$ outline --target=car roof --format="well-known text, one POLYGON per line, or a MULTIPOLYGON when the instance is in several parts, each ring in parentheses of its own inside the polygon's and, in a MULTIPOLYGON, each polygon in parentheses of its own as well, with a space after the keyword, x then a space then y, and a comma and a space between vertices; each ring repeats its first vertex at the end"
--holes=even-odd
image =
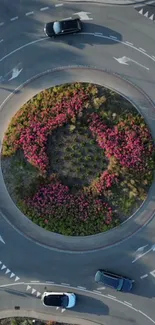
POLYGON ((61 294, 60 295, 54 294, 56 295, 52 294, 50 295, 48 295, 44 296, 44 303, 48 305, 57 306, 61 306, 62 304, 62 300, 64 296, 65 298, 65 295, 61 294))
POLYGON ((73 20, 69 19, 71 20, 61 21, 61 26, 62 30, 71 29, 77 28, 77 21, 75 20, 73 20))

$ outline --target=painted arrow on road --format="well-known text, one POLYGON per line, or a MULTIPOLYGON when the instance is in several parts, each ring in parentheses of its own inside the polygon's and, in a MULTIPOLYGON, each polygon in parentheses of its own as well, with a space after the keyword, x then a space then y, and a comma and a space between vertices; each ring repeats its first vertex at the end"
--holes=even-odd
MULTIPOLYGON (((147 254, 152 251, 155 252, 155 244, 153 245, 152 245, 150 249, 149 249, 145 252, 141 254, 140 254, 131 262, 133 263, 137 261, 137 260, 141 258, 147 254)), ((147 246, 145 246, 141 248, 145 249, 143 248, 147 246)))
POLYGON ((0 235, 0 240, 4 245, 5 243, 2 237, 0 235))
POLYGON ((80 18, 80 20, 93 20, 93 18, 91 18, 87 15, 92 14, 89 12, 85 12, 81 11, 81 12, 74 13, 73 15, 78 15, 80 18))
POLYGON ((12 73, 12 77, 8 80, 10 81, 16 78, 17 76, 18 78, 18 76, 21 72, 23 70, 22 67, 19 71, 19 69, 15 67, 14 69, 13 67, 12 73))
POLYGON ((120 63, 120 64, 129 65, 127 62, 132 62, 143 68, 147 70, 148 70, 150 69, 145 66, 139 63, 138 62, 131 59, 125 56, 124 56, 120 58, 117 58, 113 57, 116 61, 120 63))

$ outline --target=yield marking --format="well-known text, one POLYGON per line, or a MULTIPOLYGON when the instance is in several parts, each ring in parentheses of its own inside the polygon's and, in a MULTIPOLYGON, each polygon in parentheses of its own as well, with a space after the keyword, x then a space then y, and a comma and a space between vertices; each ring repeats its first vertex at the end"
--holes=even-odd
POLYGON ((155 277, 155 270, 154 270, 149 273, 154 277, 155 277))
POLYGON ((143 15, 143 7, 139 12, 139 13, 143 15))
POLYGON ((56 307, 56 310, 60 309, 58 308, 60 307, 56 307))
POLYGON ((36 296, 38 297, 42 294, 40 292, 37 292, 36 296))
POLYGON ((5 274, 9 274, 7 273, 11 272, 10 269, 7 269, 5 273, 5 274))
POLYGON ((152 14, 149 18, 150 20, 154 20, 154 14, 152 14))
POLYGON ((144 15, 147 19, 148 17, 148 10, 144 15))
POLYGON ((1 39, 0 42, 1 43, 5 40, 1 39))
POLYGON ((145 274, 139 278, 143 279, 145 278, 148 277, 148 274, 145 274))
POLYGON ((1 270, 5 269, 7 267, 3 264, 1 268, 1 270))
POLYGON ((62 313, 67 309, 62 309, 61 312, 62 313))
POLYGON ((18 16, 11 18, 10 21, 14 21, 18 19, 18 16))
POLYGON ((35 13, 32 11, 31 12, 27 12, 25 15, 27 16, 32 15, 35 13))
POLYGON ((30 285, 27 285, 26 291, 32 288, 31 287, 30 285))
POLYGON ((1 264, 2 264, 1 260, 0 263, 1 264))
POLYGON ((1 21, 0 26, 3 26, 4 24, 4 22, 2 22, 1 21))
POLYGON ((13 273, 11 273, 10 278, 14 277, 16 275, 13 273))
POLYGON ((20 278, 17 276, 16 275, 15 282, 19 280, 20 278))
POLYGON ((36 291, 37 290, 33 288, 32 290, 32 294, 34 294, 36 291))
POLYGON ((81 12, 74 13, 73 15, 78 15, 80 18, 80 20, 93 20, 93 18, 91 18, 87 15, 92 13, 88 12, 85 12, 81 11, 81 12))
POLYGON ((40 11, 44 11, 49 9, 49 7, 44 7, 40 9, 40 11))
MULTIPOLYGON (((4 245, 5 243, 2 237, 0 235, 0 240, 4 245)), ((2 39, 1 42, 3 41, 2 39)))

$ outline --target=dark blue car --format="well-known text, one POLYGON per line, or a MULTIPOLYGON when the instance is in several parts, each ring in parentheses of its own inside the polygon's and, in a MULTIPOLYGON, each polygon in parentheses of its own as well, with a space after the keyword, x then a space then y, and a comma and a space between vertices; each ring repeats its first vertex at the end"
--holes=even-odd
POLYGON ((133 284, 134 281, 125 277, 112 273, 108 271, 102 270, 98 270, 95 275, 95 282, 104 284, 104 285, 115 289, 118 291, 128 292, 131 291, 133 284))

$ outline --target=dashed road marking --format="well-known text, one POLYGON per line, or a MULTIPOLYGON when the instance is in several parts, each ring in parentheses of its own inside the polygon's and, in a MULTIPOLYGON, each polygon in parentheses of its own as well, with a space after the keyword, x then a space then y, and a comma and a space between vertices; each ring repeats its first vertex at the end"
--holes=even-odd
POLYGON ((49 7, 44 7, 40 9, 40 11, 44 11, 49 9, 49 7))
POLYGON ((97 33, 96 31, 95 35, 98 36, 102 36, 104 34, 102 33, 97 33))
POLYGON ((63 6, 63 4, 55 4, 55 7, 59 7, 63 6))
POLYGON ((1 21, 0 26, 3 26, 4 24, 4 22, 2 22, 1 21))
POLYGON ((143 279, 149 276, 147 275, 149 274, 145 274, 143 275, 139 278, 143 279))
POLYGON ((17 276, 16 275, 15 282, 19 280, 20 278, 17 276))
POLYGON ((10 21, 14 21, 18 19, 18 16, 11 18, 10 21))
POLYGON ((126 41, 125 43, 129 45, 132 45, 133 47, 133 43, 126 41))
POLYGON ((32 293, 33 295, 36 291, 36 289, 32 288, 32 293))
POLYGON ((146 50, 142 48, 139 48, 141 51, 146 52, 146 50))
POLYGON ((36 281, 34 280, 33 282, 33 280, 29 282, 34 283, 39 283, 41 281, 36 281))
POLYGON ((112 35, 110 35, 110 38, 116 39, 118 38, 112 35))
POLYGON ((5 40, 1 39, 0 42, 1 43, 5 40))
POLYGON ((46 283, 53 284, 55 283, 51 281, 46 281, 46 283))
POLYGON ((116 297, 108 294, 108 297, 115 299, 116 299, 116 297))
POLYGON ((1 268, 1 270, 5 269, 7 267, 3 264, 1 268))
POLYGON ((126 301, 123 302, 127 304, 130 306, 132 306, 132 304, 126 301))
POLYGON ((97 290, 93 290, 94 293, 101 293, 102 295, 102 292, 97 290))
POLYGON ((77 288, 82 290, 86 290, 86 287, 78 286, 77 287, 77 288))
POLYGON ((34 12, 32 11, 30 12, 28 12, 24 15, 29 16, 34 14, 34 12))
POLYGON ((10 276, 10 278, 14 277, 16 275, 12 272, 10 276))
POLYGON ((65 286, 70 286, 70 284, 66 283, 60 283, 65 286))
POLYGON ((38 291, 36 295, 36 297, 38 297, 42 294, 38 291))
POLYGON ((7 268, 7 269, 5 273, 5 274, 9 274, 7 273, 11 272, 10 269, 7 268))

